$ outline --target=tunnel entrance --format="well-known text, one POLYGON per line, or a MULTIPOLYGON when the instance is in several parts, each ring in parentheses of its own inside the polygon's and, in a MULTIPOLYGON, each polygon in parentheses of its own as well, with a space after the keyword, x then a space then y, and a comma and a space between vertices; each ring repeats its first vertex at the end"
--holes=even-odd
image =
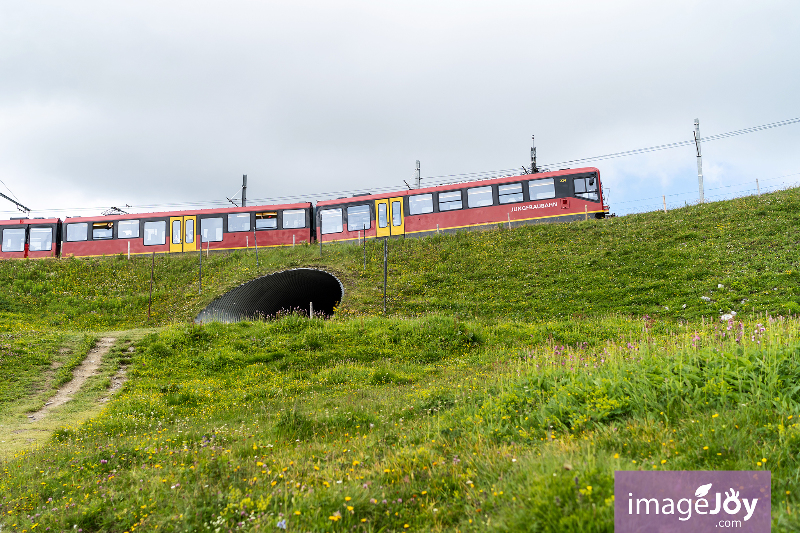
POLYGON ((284 313, 295 312, 308 315, 312 307, 315 316, 330 317, 345 293, 343 286, 337 277, 325 271, 307 268, 297 268, 260 277, 240 285, 214 300, 198 314, 195 323, 218 322, 234 322, 269 317, 284 313))

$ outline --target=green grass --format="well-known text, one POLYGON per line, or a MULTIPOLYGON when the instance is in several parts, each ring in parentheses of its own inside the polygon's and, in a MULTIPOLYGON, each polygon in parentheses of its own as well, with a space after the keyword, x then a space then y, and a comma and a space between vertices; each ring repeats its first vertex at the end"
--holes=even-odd
MULTIPOLYGON (((684 208, 666 214, 657 212, 614 219, 555 225, 542 225, 390 242, 389 313, 400 317, 439 312, 464 318, 502 318, 514 320, 580 316, 601 317, 610 312, 677 319, 717 316, 722 312, 768 312, 787 315, 800 312, 798 249, 800 233, 800 188, 771 194, 684 208)), ((19 322, 53 329, 122 329, 190 321, 215 295, 258 275, 299 266, 320 266, 340 276, 347 290, 339 311, 342 316, 380 314, 382 310, 382 243, 373 241, 367 244, 367 269, 363 268, 362 248, 349 244, 325 246, 321 258, 318 246, 261 249, 258 268, 253 251, 213 254, 204 263, 204 294, 198 294, 198 255, 156 257, 152 317, 147 318, 151 258, 112 258, 0 262, 0 322, 19 322)))
POLYGON ((283 518, 296 531, 344 530, 355 526, 370 531, 430 530, 571 531, 612 531, 614 469, 771 469, 773 476, 773 524, 776 531, 791 531, 800 526, 793 510, 798 492, 800 342, 797 319, 752 321, 699 328, 619 318, 526 324, 463 322, 437 316, 415 319, 351 319, 326 322, 293 317, 266 323, 171 327, 139 340, 128 387, 107 409, 84 425, 60 429, 48 447, 23 453, 4 466, 2 513, 7 524, 17 529, 78 527, 87 531, 146 530, 271 529, 283 518))
POLYGON ((613 471, 623 469, 771 469, 773 530, 797 531, 798 459, 800 455, 800 325, 796 259, 800 190, 602 221, 524 227, 390 242, 389 317, 382 317, 382 245, 367 243, 367 268, 363 267, 362 249, 351 245, 311 246, 261 251, 259 269, 252 254, 214 254, 203 264, 204 293, 197 294, 197 255, 156 258, 153 317, 147 321, 150 258, 0 262, 0 341, 11 365, 0 377, 2 423, 20 425, 97 336, 114 329, 117 345, 81 394, 38 429, 53 436, 40 446, 0 446, 0 530, 82 529, 86 531, 274 529, 283 519, 289 531, 613 531, 613 471), (190 320, 212 297, 254 276, 296 266, 320 266, 341 277, 347 296, 330 322, 290 316, 275 321, 195 326, 190 320), (129 382, 110 402, 101 407, 111 373, 128 364, 129 382), (737 311, 730 323, 719 322, 720 313, 737 311))

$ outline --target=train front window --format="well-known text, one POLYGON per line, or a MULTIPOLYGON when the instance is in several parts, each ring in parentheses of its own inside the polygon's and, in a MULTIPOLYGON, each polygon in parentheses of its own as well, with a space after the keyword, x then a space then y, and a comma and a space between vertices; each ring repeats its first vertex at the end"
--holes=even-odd
POLYGON ((144 246, 163 245, 166 243, 166 221, 153 221, 144 223, 144 246))
POLYGON ((433 195, 430 193, 426 194, 416 195, 409 197, 409 215, 415 215, 431 213, 433 212, 433 195))
POLYGON ((260 213, 256 213, 256 230, 273 229, 277 229, 277 212, 262 212, 260 213))
POLYGON ((250 231, 250 213, 232 213, 228 215, 228 232, 233 232, 250 231))
POLYGON ((332 209, 325 209, 320 211, 321 229, 321 233, 324 234, 339 233, 343 231, 343 223, 342 216, 343 212, 342 208, 336 208, 332 209))
POLYGON ((139 220, 124 220, 118 222, 118 238, 122 239, 133 238, 139 238, 139 220))
POLYGON ((381 202, 378 206, 378 227, 383 228, 388 227, 387 208, 387 204, 381 202))
POLYGON ((354 231, 370 229, 371 225, 370 214, 370 209, 369 205, 361 205, 359 206, 352 206, 347 208, 348 227, 348 231, 354 231))
POLYGON ((2 252, 23 252, 25 244, 25 228, 15 228, 13 229, 3 229, 2 252))
POLYGON ((575 178, 573 179, 575 195, 579 197, 594 201, 599 201, 598 190, 598 179, 594 176, 575 178))
POLYGON ((485 186, 483 187, 471 188, 467 190, 468 200, 468 206, 469 208, 490 206, 493 205, 492 192, 492 186, 485 186))
POLYGON ((215 217, 216 218, 205 218, 201 219, 201 232, 202 242, 221 242, 223 239, 223 219, 215 217))
POLYGON ((70 242, 80 241, 84 241, 88 240, 88 223, 74 223, 70 224, 67 224, 67 241, 70 242))
POLYGON ((283 211, 283 229, 293 229, 304 228, 306 224, 306 219, 305 210, 300 209, 298 210, 287 210, 283 211))
POLYGON ((194 223, 194 219, 187 219, 185 222, 185 243, 193 243, 195 234, 194 223))
POLYGON ((538 200, 555 198, 555 187, 554 178, 544 178, 546 179, 541 179, 529 181, 529 186, 530 200, 538 200))
POLYGON ((505 204, 519 202, 523 202, 522 183, 515 183, 513 184, 501 185, 498 187, 499 199, 499 204, 505 204))
POLYGON ((453 192, 439 193, 439 211, 457 210, 462 208, 462 204, 461 191, 451 191, 453 192))
POLYGON ((172 223, 172 244, 181 244, 181 220, 174 220, 172 223))
POLYGON ((52 250, 52 245, 53 231, 51 228, 43 227, 31 228, 29 237, 30 241, 29 247, 30 251, 48 251, 52 250))

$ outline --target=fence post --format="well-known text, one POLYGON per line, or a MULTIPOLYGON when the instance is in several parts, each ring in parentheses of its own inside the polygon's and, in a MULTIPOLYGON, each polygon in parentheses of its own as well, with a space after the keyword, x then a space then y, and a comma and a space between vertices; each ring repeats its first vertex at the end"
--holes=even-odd
POLYGON ((760 180, 756 179, 757 189, 757 195, 760 196, 760 188, 759 181, 760 180))
POLYGON ((386 314, 387 290, 387 274, 388 252, 388 238, 384 238, 384 276, 383 299, 383 312, 385 316, 386 314))
POLYGON ((663 205, 664 214, 665 213, 667 213, 666 201, 665 200, 665 195, 662 195, 663 205))
POLYGON ((585 215, 585 220, 588 221, 588 206, 586 205, 584 205, 585 215))
POLYGON ((364 270, 366 270, 366 242, 365 227, 364 231, 363 244, 363 256, 364 266, 364 270))
POLYGON ((153 251, 152 254, 151 270, 150 287, 149 295, 148 316, 148 321, 151 317, 152 295, 154 273, 154 265, 155 251, 153 251))
POLYGON ((314 314, 313 301, 310 301, 309 304, 309 316, 310 318, 314 318, 314 314))
POLYGON ((202 238, 201 240, 201 247, 199 255, 199 294, 202 294, 202 238))
POLYGON ((260 265, 259 264, 258 250, 257 241, 257 237, 255 227, 254 225, 253 229, 254 237, 255 255, 256 253, 257 269, 260 265))

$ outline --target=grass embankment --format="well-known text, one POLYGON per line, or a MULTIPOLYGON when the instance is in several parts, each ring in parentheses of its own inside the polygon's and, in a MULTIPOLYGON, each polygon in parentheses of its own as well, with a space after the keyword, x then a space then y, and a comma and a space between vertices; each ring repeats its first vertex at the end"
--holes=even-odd
POLYGON ((171 327, 138 342, 128 388, 103 413, 82 426, 62 429, 48 447, 27 452, 6 463, 0 488, 2 520, 16 530, 80 528, 86 531, 274 529, 285 525, 288 530, 439 531, 613 531, 613 470, 618 469, 771 469, 773 478, 774 531, 796 531, 798 484, 800 343, 797 319, 770 319, 695 329, 670 323, 614 318, 525 324, 460 322, 448 317, 323 321, 289 317, 272 323, 171 327))
POLYGON ((93 531, 254 529, 400 531, 405 530, 612 531, 614 469, 772 469, 774 526, 777 531, 797 530, 799 356, 798 319, 765 319, 765 312, 788 315, 798 311, 797 257, 800 190, 604 221, 530 227, 390 242, 390 318, 381 317, 382 246, 368 242, 366 270, 361 249, 350 245, 296 248, 261 251, 258 269, 253 252, 212 255, 204 264, 204 295, 197 295, 197 256, 156 258, 153 321, 146 321, 150 258, 0 262, 0 330, 21 336, 4 354, 19 382, 0 374, 6 413, 17 420, 42 403, 55 377, 40 379, 59 357, 66 363, 81 343, 105 330, 164 325, 150 334, 140 330, 123 332, 104 369, 81 398, 51 422, 94 417, 59 430, 46 446, 19 453, 0 464, 0 524, 15 530, 78 529, 93 531), (295 266, 321 266, 339 275, 348 290, 336 318, 327 322, 290 317, 274 322, 196 327, 187 322, 213 295, 257 275, 295 266), (108 374, 130 358, 129 382, 101 413, 96 400, 104 393, 108 374), (736 322, 720 324, 718 315, 737 310, 736 322), (63 343, 72 343, 72 354, 58 352, 63 343))
MULTIPOLYGON (((514 320, 582 316, 600 317, 613 312, 677 319, 697 319, 726 312, 769 312, 786 315, 800 312, 797 258, 800 239, 800 188, 766 195, 684 208, 666 214, 657 212, 606 220, 539 226, 390 242, 389 314, 412 316, 434 311, 466 318, 502 318, 514 320)), ((147 320, 151 258, 122 258, 0 262, 0 318, 51 328, 121 329, 189 321, 203 306, 226 289, 259 275, 297 266, 319 266, 338 274, 348 289, 339 311, 342 316, 379 314, 382 309, 382 243, 367 243, 367 268, 363 268, 362 248, 352 245, 325 246, 321 257, 317 246, 259 250, 260 268, 253 251, 214 255, 204 262, 204 294, 198 294, 198 254, 156 258, 152 321, 147 320)))

